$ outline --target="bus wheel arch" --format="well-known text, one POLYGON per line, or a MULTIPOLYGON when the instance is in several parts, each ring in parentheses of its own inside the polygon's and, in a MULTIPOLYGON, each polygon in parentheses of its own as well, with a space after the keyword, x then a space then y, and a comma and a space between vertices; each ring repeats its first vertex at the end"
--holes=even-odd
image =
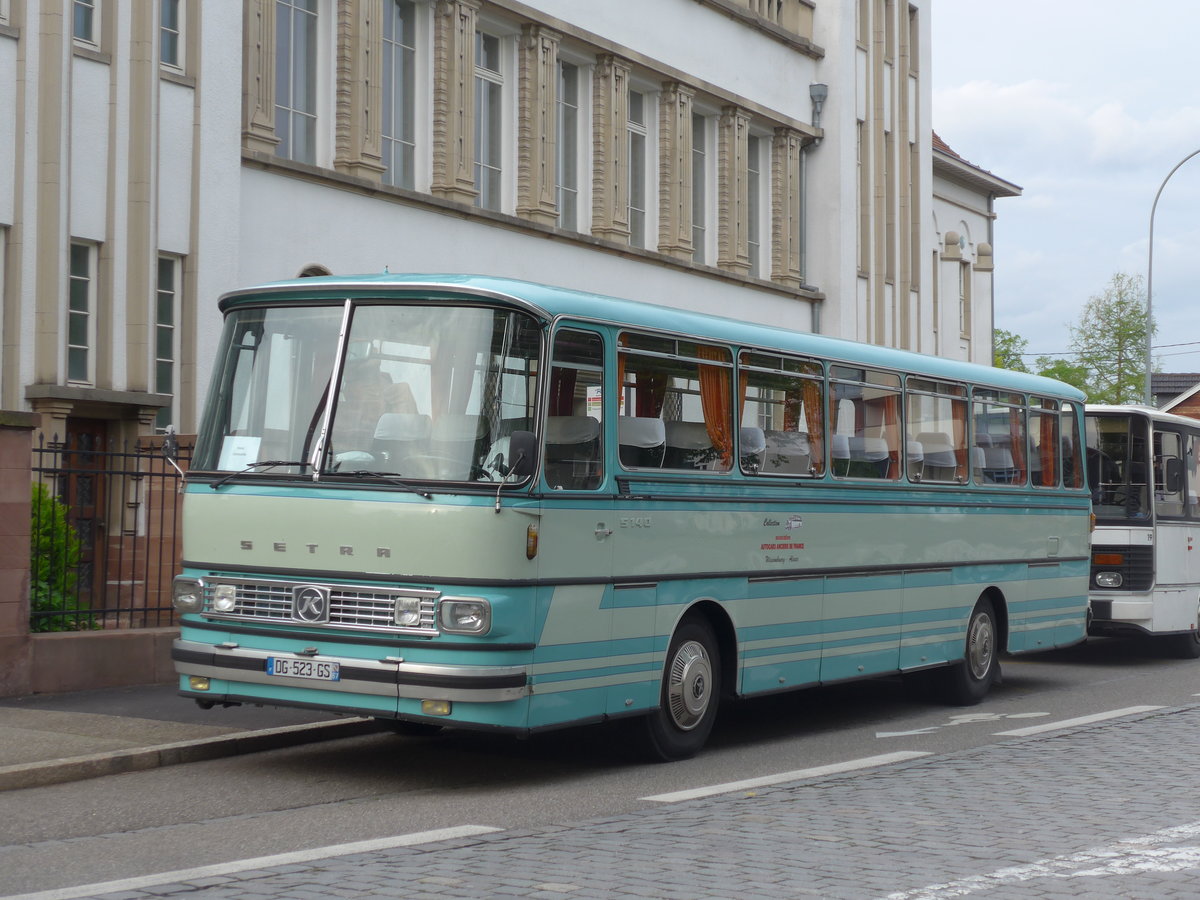
POLYGON ((677 623, 667 649, 661 681, 659 705, 644 718, 645 747, 652 759, 667 761, 689 758, 701 749, 712 730, 736 654, 729 651, 733 644, 731 624, 715 603, 700 603, 690 608, 677 623))
POLYGON ((1002 593, 991 587, 980 594, 967 621, 964 645, 964 658, 942 669, 937 671, 938 689, 944 701, 953 705, 973 705, 981 702, 1000 675, 999 654, 1006 642, 1007 626, 1002 593))

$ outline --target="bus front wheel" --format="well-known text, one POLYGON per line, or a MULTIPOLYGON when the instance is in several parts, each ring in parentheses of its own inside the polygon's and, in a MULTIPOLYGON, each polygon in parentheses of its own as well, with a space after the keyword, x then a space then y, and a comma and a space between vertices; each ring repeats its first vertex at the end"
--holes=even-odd
POLYGON ((986 597, 981 597, 977 602, 968 621, 963 659, 940 671, 942 695, 947 702, 956 705, 973 705, 979 703, 986 695, 999 674, 998 645, 998 629, 993 603, 986 597))
POLYGON ((676 631, 670 644, 663 674, 659 707, 645 719, 647 748, 653 757, 663 761, 672 761, 691 757, 704 745, 712 729, 717 713, 721 688, 719 654, 715 637, 710 626, 703 619, 693 618, 683 622, 676 631))

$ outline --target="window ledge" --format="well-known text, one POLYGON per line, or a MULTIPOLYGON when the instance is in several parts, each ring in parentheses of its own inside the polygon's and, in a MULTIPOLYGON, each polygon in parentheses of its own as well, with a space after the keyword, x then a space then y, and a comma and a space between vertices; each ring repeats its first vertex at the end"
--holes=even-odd
POLYGON ((0 36, 16 39, 20 39, 20 29, 6 24, 0 24, 0 36))
POLYGON ((743 286, 747 286, 818 304, 825 299, 825 294, 811 284, 796 287, 700 264, 578 232, 532 222, 522 218, 436 197, 423 192, 393 187, 367 178, 348 175, 313 165, 289 160, 258 151, 242 148, 242 163, 285 177, 292 177, 338 189, 353 191, 387 201, 421 207, 510 230, 584 245, 594 250, 658 265, 743 286))
POLYGON ((191 88, 196 88, 196 77, 179 71, 164 67, 160 67, 159 74, 162 80, 186 87, 191 88))
POLYGON ((73 55, 77 57, 94 61, 106 65, 111 65, 112 59, 111 54, 77 44, 73 46, 73 55))
POLYGON ((102 403, 117 405, 161 408, 170 406, 173 395, 132 391, 121 391, 72 385, 46 384, 34 384, 26 387, 25 394, 26 400, 63 400, 75 402, 102 403))

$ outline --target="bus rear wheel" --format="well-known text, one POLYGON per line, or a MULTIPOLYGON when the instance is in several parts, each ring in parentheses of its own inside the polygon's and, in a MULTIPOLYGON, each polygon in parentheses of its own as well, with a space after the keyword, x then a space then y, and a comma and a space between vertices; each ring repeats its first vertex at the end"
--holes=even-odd
POLYGON ((944 669, 939 671, 941 693, 945 701, 954 705, 973 705, 979 703, 986 695, 999 674, 998 645, 998 630, 992 600, 982 596, 977 602, 968 621, 964 650, 964 659, 944 669))
POLYGON ((663 674, 659 708, 645 719, 647 749, 652 757, 664 761, 670 761, 689 758, 701 749, 711 732, 718 710, 721 687, 719 651, 712 629, 703 619, 693 618, 684 621, 676 631, 671 641, 663 674))

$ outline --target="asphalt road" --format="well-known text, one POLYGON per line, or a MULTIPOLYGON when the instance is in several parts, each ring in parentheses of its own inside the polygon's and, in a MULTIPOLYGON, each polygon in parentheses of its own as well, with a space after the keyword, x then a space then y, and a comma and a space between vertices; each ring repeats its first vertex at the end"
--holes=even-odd
POLYGON ((693 760, 670 764, 647 764, 629 754, 627 736, 620 728, 590 728, 552 734, 527 741, 456 732, 420 739, 381 734, 86 781, 0 794, 0 896, 99 883, 400 835, 469 826, 513 830, 542 828, 657 809, 661 795, 787 774, 901 754, 938 757, 1019 740, 1035 731, 1094 720, 1096 729, 1154 707, 1195 707, 1200 701, 1200 662, 1168 659, 1142 643, 1097 639, 1072 650, 1003 660, 1003 680, 979 707, 945 708, 899 678, 805 691, 742 703, 724 711, 707 749, 693 760))

